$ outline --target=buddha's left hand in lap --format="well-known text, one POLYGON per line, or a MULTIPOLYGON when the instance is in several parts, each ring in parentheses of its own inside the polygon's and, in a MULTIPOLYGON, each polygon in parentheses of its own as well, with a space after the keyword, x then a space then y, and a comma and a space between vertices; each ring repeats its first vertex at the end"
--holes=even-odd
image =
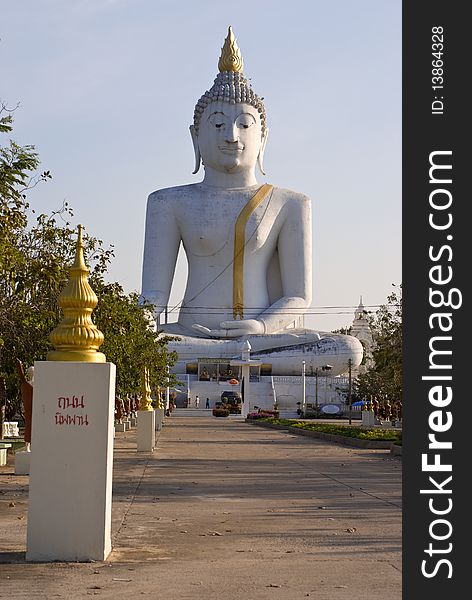
POLYGON ((224 321, 220 323, 221 329, 211 329, 195 323, 192 327, 201 333, 209 337, 224 338, 235 338, 248 335, 254 335, 263 334, 265 330, 264 324, 260 321, 255 319, 247 319, 243 320, 236 320, 224 321))

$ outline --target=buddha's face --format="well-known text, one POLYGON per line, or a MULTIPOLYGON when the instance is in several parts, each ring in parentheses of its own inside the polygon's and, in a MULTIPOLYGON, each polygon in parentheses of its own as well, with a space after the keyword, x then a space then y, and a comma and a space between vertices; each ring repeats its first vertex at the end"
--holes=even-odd
POLYGON ((213 102, 205 108, 201 118, 197 141, 203 164, 218 171, 229 173, 235 173, 254 168, 261 148, 262 140, 262 132, 260 116, 257 110, 250 105, 242 103, 231 104, 227 102, 213 102))

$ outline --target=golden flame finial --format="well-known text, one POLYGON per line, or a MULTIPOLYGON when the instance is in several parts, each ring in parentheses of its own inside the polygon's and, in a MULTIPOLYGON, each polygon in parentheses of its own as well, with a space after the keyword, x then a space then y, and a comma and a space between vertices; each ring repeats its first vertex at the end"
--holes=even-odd
POLYGON ((82 225, 78 224, 78 235, 76 245, 76 250, 75 259, 73 264, 72 269, 86 270, 88 275, 88 270, 85 264, 84 255, 84 248, 83 237, 82 233, 83 229, 82 225))
POLYGON ((147 367, 145 367, 143 372, 142 385, 142 389, 140 403, 140 410, 149 411, 153 410, 152 406, 151 389, 149 379, 149 372, 147 367))
POLYGON ((82 236, 82 226, 79 224, 74 263, 71 268, 69 281, 60 294, 58 300, 58 305, 62 308, 64 316, 61 322, 50 334, 50 340, 56 349, 48 353, 47 360, 52 361, 96 362, 101 363, 107 362, 104 353, 98 352, 98 348, 103 344, 104 336, 93 323, 91 317, 92 312, 98 303, 97 297, 88 281, 89 271, 86 266, 84 258, 84 246, 82 236))
POLYGON ((240 49, 237 45, 231 26, 228 29, 228 33, 221 51, 221 55, 218 64, 218 68, 220 72, 230 71, 243 73, 243 61, 240 49))

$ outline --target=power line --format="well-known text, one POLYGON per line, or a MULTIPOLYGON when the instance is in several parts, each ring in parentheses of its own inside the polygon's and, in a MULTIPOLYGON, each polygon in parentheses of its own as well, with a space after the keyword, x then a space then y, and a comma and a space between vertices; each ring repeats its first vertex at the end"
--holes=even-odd
MULTIPOLYGON (((308 308, 294 308, 290 310, 290 312, 315 310, 344 309, 357 309, 358 305, 335 305, 331 306, 312 306, 308 308)), ((400 307, 402 304, 393 304, 383 303, 381 304, 362 305, 366 308, 381 308, 379 307, 393 308, 400 307)), ((196 305, 188 306, 188 305, 182 308, 194 309, 215 310, 222 310, 222 306, 200 306, 196 305)), ((245 311, 248 310, 260 311, 265 310, 269 307, 266 306, 245 306, 245 311)), ((228 307, 229 311, 232 307, 228 307)))
MULTIPOLYGON (((317 315, 352 315, 357 306, 335 306, 302 308, 280 309, 274 309, 274 314, 295 316, 293 317, 317 315)), ((226 316, 232 312, 232 307, 229 306, 225 308, 220 306, 216 307, 206 306, 191 306, 185 305, 180 308, 181 314, 203 315, 226 316)), ((246 318, 256 317, 266 311, 270 310, 270 307, 244 307, 246 318)), ((371 309, 377 309, 381 307, 385 307, 390 310, 400 308, 401 304, 383 304, 381 305, 367 305, 371 309)), ((367 314, 374 314, 375 310, 363 311, 367 314)))

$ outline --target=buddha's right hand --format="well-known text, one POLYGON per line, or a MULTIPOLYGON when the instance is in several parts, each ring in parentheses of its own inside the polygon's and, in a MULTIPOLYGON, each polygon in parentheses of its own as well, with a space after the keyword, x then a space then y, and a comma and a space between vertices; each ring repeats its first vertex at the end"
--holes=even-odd
POLYGON ((265 330, 263 323, 255 319, 247 319, 245 320, 236 320, 220 322, 220 329, 210 329, 198 324, 193 324, 191 327, 208 337, 217 338, 235 338, 250 335, 264 334, 265 330))

